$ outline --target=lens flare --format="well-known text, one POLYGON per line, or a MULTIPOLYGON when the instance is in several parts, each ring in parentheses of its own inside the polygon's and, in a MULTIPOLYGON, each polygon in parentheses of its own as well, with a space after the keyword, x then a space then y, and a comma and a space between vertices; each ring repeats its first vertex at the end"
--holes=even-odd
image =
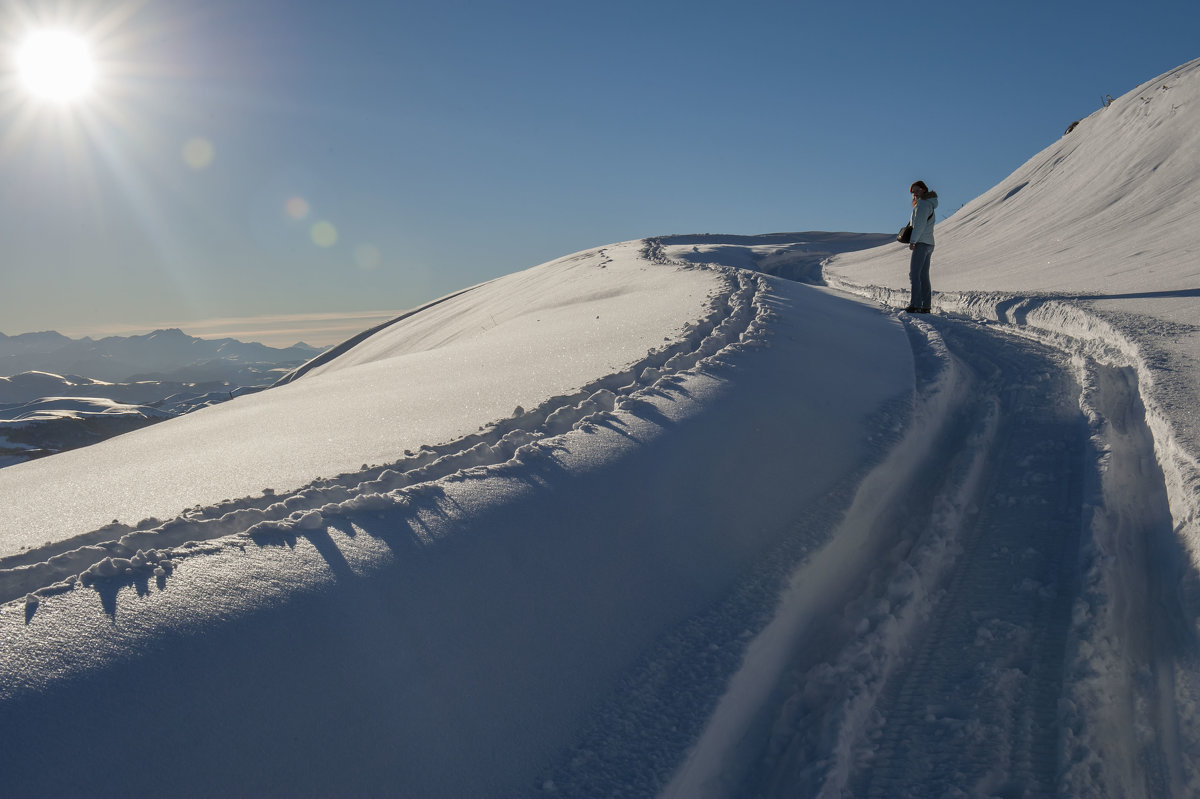
POLYGON ((207 168, 213 163, 215 156, 215 148, 210 140, 200 137, 190 139, 183 147, 183 159, 188 166, 195 170, 201 170, 207 168))
POLYGON ((320 247, 325 248, 334 246, 338 240, 338 233, 335 226, 327 221, 323 220, 315 223, 310 230, 310 235, 313 243, 320 247))
POLYGON ((286 201, 285 206, 285 211, 292 219, 301 220, 307 217, 311 211, 308 203, 304 198, 297 196, 293 196, 286 201))

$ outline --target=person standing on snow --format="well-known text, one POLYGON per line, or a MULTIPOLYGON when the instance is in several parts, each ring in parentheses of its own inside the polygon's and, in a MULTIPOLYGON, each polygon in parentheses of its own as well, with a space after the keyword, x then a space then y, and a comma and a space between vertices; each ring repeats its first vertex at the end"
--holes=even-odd
POLYGON ((911 221, 912 229, 909 248, 912 253, 910 264, 911 297, 909 306, 904 310, 909 313, 929 313, 931 309, 931 299, 930 266, 934 243, 935 211, 938 205, 937 193, 930 191, 924 181, 916 181, 910 187, 913 205, 911 221))

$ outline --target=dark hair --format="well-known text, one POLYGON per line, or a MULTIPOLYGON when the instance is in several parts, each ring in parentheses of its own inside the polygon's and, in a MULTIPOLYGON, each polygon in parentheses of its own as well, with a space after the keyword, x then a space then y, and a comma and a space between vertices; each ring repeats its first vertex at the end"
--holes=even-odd
POLYGON ((914 189, 919 188, 925 193, 929 193, 929 188, 923 181, 919 180, 913 183, 910 187, 910 194, 914 189))

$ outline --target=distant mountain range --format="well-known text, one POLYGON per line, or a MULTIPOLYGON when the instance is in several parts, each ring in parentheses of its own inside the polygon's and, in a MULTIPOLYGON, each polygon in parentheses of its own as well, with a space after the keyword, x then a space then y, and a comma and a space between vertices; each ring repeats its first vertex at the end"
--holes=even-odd
POLYGON ((166 329, 139 336, 73 339, 53 331, 8 336, 0 333, 0 467, 81 446, 264 388, 323 352, 302 342, 286 349, 228 339, 206 340, 187 335, 178 329, 166 329))
POLYGON ((186 382, 236 379, 266 372, 280 364, 301 364, 323 351, 302 343, 284 349, 228 338, 204 339, 191 336, 175 328, 129 337, 113 336, 95 340, 88 337, 73 339, 53 331, 8 336, 0 333, 0 377, 34 371, 63 375, 78 375, 97 380, 126 383, 147 380, 186 382))

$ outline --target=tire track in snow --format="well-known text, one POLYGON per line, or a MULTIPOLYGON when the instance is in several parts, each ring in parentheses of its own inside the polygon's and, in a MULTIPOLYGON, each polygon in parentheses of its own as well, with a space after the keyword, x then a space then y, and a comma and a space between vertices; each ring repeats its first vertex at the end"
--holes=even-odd
POLYGON ((723 287, 712 296, 706 315, 686 327, 677 341, 669 341, 620 373, 604 375, 570 395, 553 397, 531 410, 517 407, 509 419, 499 420, 458 441, 406 452, 388 465, 364 466, 360 471, 317 480, 296 490, 280 494, 265 488, 263 496, 241 498, 206 507, 194 507, 169 520, 147 519, 134 526, 115 523, 83 535, 0 559, 0 604, 24 598, 27 621, 32 619, 41 600, 88 585, 112 592, 115 586, 130 585, 146 591, 151 578, 161 591, 181 560, 256 541, 304 534, 322 527, 327 517, 414 507, 424 495, 438 493, 437 482, 485 470, 518 469, 523 461, 540 458, 542 449, 554 447, 553 438, 578 428, 609 423, 614 413, 641 411, 648 396, 670 390, 684 372, 716 368, 739 348, 763 345, 763 327, 774 312, 759 300, 762 279, 750 273, 721 267, 682 265, 663 258, 657 241, 647 240, 642 257, 661 268, 714 269, 721 274, 723 287))
POLYGON ((1134 369, 1086 363, 1082 406, 1089 415, 1100 467, 1084 555, 1083 591, 1076 603, 1073 635, 1079 642, 1067 667, 1071 678, 1063 716, 1067 760, 1063 769, 1063 792, 1072 795, 1106 794, 1133 797, 1188 797, 1200 795, 1200 738, 1197 715, 1200 651, 1195 630, 1197 577, 1170 511, 1167 486, 1159 465, 1134 369))
POLYGON ((738 696, 735 679, 709 728, 665 796, 853 796, 1053 795, 1058 771, 1058 701, 1076 574, 1087 430, 1065 357, 1036 343, 1007 340, 984 328, 939 320, 908 320, 919 370, 939 369, 940 391, 927 390, 919 400, 914 429, 894 454, 865 483, 833 542, 794 573, 791 595, 783 598, 776 637, 791 638, 788 671, 781 679, 755 661, 755 651, 773 648, 760 640, 750 645, 742 674, 775 686, 769 698, 738 696), (742 719, 720 730, 723 711, 742 719))
MULTIPOLYGON (((1200 572, 1197 568, 1196 521, 1200 504, 1200 467, 1169 413, 1173 398, 1159 358, 1132 334, 1071 301, 1071 297, 1020 296, 990 292, 939 293, 940 309, 989 323, 1014 340, 1033 339, 1069 355, 1084 390, 1080 402, 1091 423, 1091 455, 1099 464, 1084 501, 1084 539, 1081 547, 1082 591, 1074 606, 1070 631, 1065 694, 1061 699, 1060 794, 1073 796, 1096 795, 1151 797, 1200 795, 1200 632, 1200 572)), ((901 292, 877 286, 857 285, 827 272, 833 286, 890 305, 904 302, 901 292)))
MULTIPOLYGON (((858 484, 853 500, 823 547, 795 569, 771 622, 750 642, 745 659, 696 745, 692 749, 661 796, 686 799, 763 794, 769 782, 780 781, 787 791, 815 793, 810 763, 825 759, 840 730, 861 726, 857 718, 871 707, 880 675, 846 666, 861 655, 846 644, 865 629, 858 614, 840 613, 836 609, 853 605, 864 593, 862 584, 876 582, 873 565, 893 557, 890 553, 903 542, 903 528, 890 522, 937 452, 947 447, 946 436, 958 436, 968 425, 948 426, 946 420, 960 416, 966 393, 965 379, 935 331, 928 336, 914 335, 914 359, 920 363, 913 420, 899 445, 890 446, 885 459, 858 484), (790 668, 794 674, 807 673, 804 688, 776 688, 790 668), (777 764, 755 774, 752 763, 764 760, 777 764), (851 684, 863 690, 846 691, 851 684), (836 664, 841 651, 845 662, 836 664)), ((913 619, 905 618, 898 601, 895 615, 862 640, 889 639, 904 634, 913 619)), ((863 610, 876 623, 894 610, 885 598, 863 610)), ((908 596, 919 592, 919 585, 909 584, 901 590, 908 596)), ((884 665, 877 658, 867 665, 884 665)))
POLYGON ((986 455, 986 476, 974 501, 980 508, 959 532, 960 553, 941 598, 932 609, 930 626, 914 640, 915 656, 892 680, 877 708, 882 721, 870 734, 851 782, 853 795, 894 797, 966 794, 1049 797, 1057 793, 1059 738, 1057 713, 1073 596, 1076 592, 1079 533, 1081 527, 1087 429, 1077 403, 1078 392, 1060 355, 1020 342, 999 342, 996 337, 961 325, 949 325, 945 332, 955 352, 979 375, 978 390, 994 399, 1000 412, 994 445, 986 455))

